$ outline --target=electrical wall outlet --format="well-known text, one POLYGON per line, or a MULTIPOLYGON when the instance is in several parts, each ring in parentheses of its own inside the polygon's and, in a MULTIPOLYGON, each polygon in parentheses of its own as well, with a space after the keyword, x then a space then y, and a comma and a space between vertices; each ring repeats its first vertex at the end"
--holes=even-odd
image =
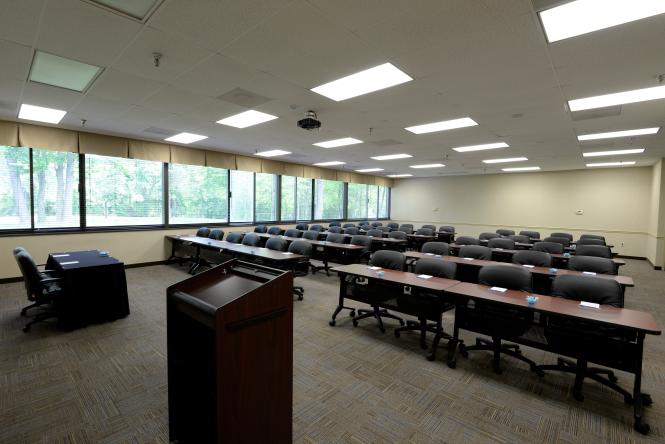
POLYGON ((581 209, 579 209, 575 211, 575 214, 578 215, 583 215, 584 211, 581 209))

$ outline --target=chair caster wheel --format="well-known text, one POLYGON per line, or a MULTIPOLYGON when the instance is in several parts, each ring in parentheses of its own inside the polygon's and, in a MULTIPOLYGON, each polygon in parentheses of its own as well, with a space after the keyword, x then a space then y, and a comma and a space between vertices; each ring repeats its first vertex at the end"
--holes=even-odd
POLYGON ((434 361, 435 359, 435 358, 434 354, 428 354, 426 357, 427 360, 430 361, 434 361))
POLYGON ((329 320, 329 325, 334 327, 336 325, 336 321, 335 320, 331 320, 330 322, 329 320))
POLYGON ((298 298, 299 301, 303 301, 304 297, 301 295, 299 295, 298 298))
POLYGON ((585 401, 584 400, 584 396, 582 393, 578 392, 573 392, 573 398, 578 401, 581 402, 585 401))
POLYGON ((25 311, 21 311, 20 314, 21 317, 26 317, 26 313, 25 311))
POLYGON ((452 361, 447 361, 447 366, 452 369, 455 369, 456 367, 456 361, 454 360, 450 360, 452 361))
POLYGON ((628 395, 626 396, 624 396, 624 403, 628 405, 632 405, 634 402, 634 400, 632 396, 628 395))
POLYGON ((356 327, 358 326, 358 321, 354 320, 353 321, 353 326, 356 327))
POLYGON ((26 326, 27 327, 23 327, 22 331, 25 333, 29 332, 30 331, 30 327, 26 326))
POLYGON ((644 406, 650 406, 654 403, 653 402, 651 395, 642 393, 644 394, 641 394, 643 407, 644 406))
POLYGON ((617 375, 611 374, 607 376, 609 377, 608 378, 611 382, 616 383, 618 382, 618 377, 615 376, 617 375))
POLYGON ((380 327, 380 332, 383 334, 385 334, 386 331, 385 328, 380 327))
POLYGON ((636 421, 634 425, 634 429, 639 432, 639 433, 644 435, 648 434, 650 430, 650 426, 646 423, 644 423, 641 419, 640 421, 636 421))
POLYGON ((349 314, 350 317, 355 317, 356 313, 355 310, 351 310, 349 314))
POLYGON ((460 355, 464 357, 464 358, 468 358, 469 355, 464 344, 460 344, 459 347, 459 351, 460 355))
POLYGON ((400 319, 399 322, 401 327, 405 326, 405 322, 404 321, 400 319))
POLYGON ((538 376, 542 378, 542 377, 546 376, 545 375, 544 371, 541 370, 536 367, 532 367, 531 370, 532 371, 538 376))
POLYGON ((400 332, 397 330, 395 330, 394 333, 395 337, 398 338, 400 337, 400 332))

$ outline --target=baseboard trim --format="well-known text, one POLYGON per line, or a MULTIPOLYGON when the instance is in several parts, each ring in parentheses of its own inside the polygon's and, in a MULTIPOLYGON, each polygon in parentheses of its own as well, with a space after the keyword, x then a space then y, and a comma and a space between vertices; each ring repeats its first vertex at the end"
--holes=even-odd
POLYGON ((640 260, 644 260, 648 261, 649 260, 645 257, 638 256, 624 255, 619 254, 615 257, 620 258, 631 259, 640 260))
POLYGON ((18 282, 22 282, 24 278, 20 277, 9 277, 11 278, 6 278, 0 279, 0 284, 13 283, 18 282))
POLYGON ((659 271, 660 271, 664 268, 661 266, 656 266, 647 258, 644 259, 652 266, 654 270, 659 271))

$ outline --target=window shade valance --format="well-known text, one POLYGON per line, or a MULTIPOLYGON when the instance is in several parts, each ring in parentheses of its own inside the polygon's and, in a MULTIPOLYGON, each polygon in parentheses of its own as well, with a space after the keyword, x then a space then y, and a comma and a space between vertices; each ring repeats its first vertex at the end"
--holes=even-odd
POLYGON ((77 132, 69 130, 21 123, 18 126, 19 130, 17 143, 19 146, 52 150, 54 151, 75 152, 79 152, 79 145, 77 132))
POLYGON ((170 146, 165 144, 154 142, 135 140, 129 140, 129 157, 133 159, 138 159, 152 161, 166 162, 166 163, 170 162, 170 146))
POLYGON ((182 147, 178 146, 170 146, 170 162, 173 163, 193 165, 200 166, 206 166, 206 152, 203 150, 191 148, 182 147))
POLYGON ((106 156, 128 158, 128 140, 123 138, 91 133, 79 132, 79 152, 85 154, 92 154, 106 156))
POLYGON ((7 146, 19 146, 18 139, 18 124, 14 122, 8 122, 0 121, 0 145, 7 146))

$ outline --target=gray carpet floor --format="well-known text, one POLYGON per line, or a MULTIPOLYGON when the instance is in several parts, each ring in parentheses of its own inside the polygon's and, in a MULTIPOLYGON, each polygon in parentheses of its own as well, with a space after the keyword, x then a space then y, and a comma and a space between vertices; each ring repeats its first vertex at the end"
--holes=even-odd
MULTIPOLYGON (((346 314, 341 314, 336 327, 329 327, 328 321, 337 301, 338 277, 320 274, 296 279, 306 290, 305 301, 294 303, 294 441, 302 443, 346 442, 351 443, 520 443, 525 442, 602 443, 665 442, 665 340, 660 336, 647 336, 642 389, 652 395, 655 403, 646 412, 652 433, 645 438, 632 430, 632 408, 624 404, 620 396, 594 382, 585 383, 585 401, 580 403, 571 398, 572 375, 551 373, 539 379, 526 365, 509 358, 503 359, 504 374, 496 376, 491 370, 489 352, 475 352, 467 359, 459 357, 457 369, 449 369, 444 363, 446 352, 440 351, 436 362, 427 361, 415 334, 404 334, 398 339, 391 333, 396 323, 387 322, 388 332, 382 335, 371 319, 354 328, 346 314)), ((27 335, 20 330, 25 321, 18 313, 26 303, 22 282, 0 285, 0 443, 168 443, 165 302, 165 287, 189 276, 176 265, 127 269, 131 316, 115 322, 95 325, 72 332, 59 332, 51 322, 38 325, 27 335)), ((629 260, 621 272, 634 278, 637 287, 627 291, 626 307, 650 311, 665 325, 665 273, 652 270, 645 261, 629 260)), ((524 354, 539 362, 554 362, 556 356, 524 347, 524 354)), ((618 372, 622 386, 632 388, 632 375, 618 372)), ((464 334, 465 340, 473 340, 473 335, 464 334)), ((452 315, 445 315, 449 328, 452 315)))

